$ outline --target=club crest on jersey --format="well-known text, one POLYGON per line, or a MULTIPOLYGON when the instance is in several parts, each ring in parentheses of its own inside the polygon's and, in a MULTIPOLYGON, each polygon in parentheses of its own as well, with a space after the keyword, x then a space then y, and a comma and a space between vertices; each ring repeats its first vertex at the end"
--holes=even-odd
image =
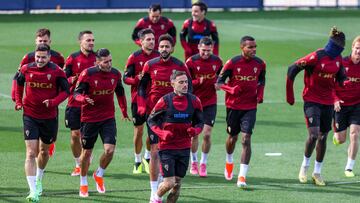
POLYGON ((141 67, 142 65, 143 67, 143 62, 142 61, 139 62, 141 67))
POLYGON ((154 74, 156 75, 157 74, 157 70, 154 70, 154 74))
POLYGON ((82 63, 78 62, 77 64, 79 69, 80 68, 80 64, 82 63))
POLYGON ((51 74, 47 74, 47 79, 50 80, 51 78, 51 74))
POLYGON ((164 168, 167 172, 169 170, 169 166, 170 165, 166 164, 165 163, 164 168))
POLYGON ((111 79, 111 83, 113 86, 114 82, 114 79, 111 79))
POLYGON ((97 87, 98 81, 96 79, 94 82, 96 87, 97 87))
POLYGON ((308 122, 312 123, 313 122, 313 118, 311 117, 307 119, 310 121, 308 122))
POLYGON ((255 68, 253 69, 255 74, 257 71, 257 67, 253 67, 255 68))
POLYGON ((237 68, 238 74, 240 72, 241 68, 237 68))
POLYGON ((163 31, 165 28, 165 26, 163 24, 160 26, 163 31))
POLYGON ((27 137, 29 136, 30 132, 29 130, 26 130, 25 133, 27 137))
POLYGON ((34 77, 33 76, 32 72, 31 74, 30 72, 30 78, 34 77))
POLYGON ((345 69, 347 73, 349 69, 349 68, 347 66, 345 69))
POLYGON ((340 62, 338 61, 337 60, 336 64, 339 69, 340 66, 340 62))
POLYGON ((321 64, 322 70, 324 68, 325 64, 321 64))
POLYGON ((214 72, 216 69, 216 65, 213 65, 212 67, 214 72))
POLYGON ((198 72, 200 69, 200 67, 198 65, 197 68, 198 72))
POLYGON ((147 27, 150 29, 153 27, 150 25, 147 27))

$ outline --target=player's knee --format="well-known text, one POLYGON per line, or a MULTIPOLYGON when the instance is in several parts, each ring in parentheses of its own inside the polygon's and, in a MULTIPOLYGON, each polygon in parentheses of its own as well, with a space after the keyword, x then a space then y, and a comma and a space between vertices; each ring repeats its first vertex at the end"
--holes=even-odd
POLYGON ((34 150, 27 150, 26 157, 27 160, 34 160, 37 156, 37 152, 34 150))
POLYGON ((359 131, 357 131, 353 130, 355 131, 350 131, 350 140, 353 142, 358 142, 359 135, 359 131))
POLYGON ((83 149, 83 153, 82 151, 84 159, 90 160, 90 159, 92 152, 91 150, 83 149))
POLYGON ((43 148, 41 148, 39 152, 39 156, 44 157, 48 157, 49 155, 49 154, 48 150, 46 150, 43 148))
POLYGON ((109 157, 113 156, 115 149, 111 148, 106 149, 104 151, 105 155, 109 157))
POLYGON ((250 146, 251 142, 251 136, 248 134, 244 134, 246 135, 242 136, 242 140, 240 141, 242 141, 242 145, 249 146, 250 146))
POLYGON ((71 134, 72 139, 79 139, 80 137, 80 131, 78 130, 73 130, 72 129, 71 134))
POLYGON ((210 142, 210 134, 204 134, 203 139, 205 142, 210 142))

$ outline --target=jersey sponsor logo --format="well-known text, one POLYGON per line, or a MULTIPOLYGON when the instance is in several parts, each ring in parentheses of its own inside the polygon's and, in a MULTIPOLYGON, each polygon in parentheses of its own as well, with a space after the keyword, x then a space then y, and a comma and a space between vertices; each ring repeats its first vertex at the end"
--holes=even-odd
POLYGON ((167 87, 171 87, 171 82, 170 81, 166 81, 154 80, 154 85, 156 86, 167 87))
POLYGON ((242 81, 256 81, 257 77, 255 76, 248 76, 236 75, 234 76, 235 80, 242 81))
POLYGON ((217 76, 216 75, 215 73, 211 73, 207 74, 196 74, 195 78, 196 77, 197 78, 201 78, 202 77, 204 79, 213 79, 217 76))
POLYGON ((333 78, 334 76, 334 74, 328 73, 324 73, 320 72, 318 75, 319 77, 324 78, 333 78))
POLYGON ((28 82, 28 86, 34 88, 49 89, 53 87, 54 86, 50 83, 46 83, 34 82, 28 82))
POLYGON ((188 118, 190 115, 186 113, 176 113, 172 116, 174 116, 174 118, 183 119, 188 118))
POLYGON ((51 78, 51 74, 47 74, 47 79, 50 80, 51 78))
POLYGON ((360 82, 360 78, 353 77, 349 77, 348 79, 350 82, 359 83, 360 82))
POLYGON ((111 83, 113 86, 114 82, 114 79, 111 79, 111 83))
POLYGON ((106 95, 113 94, 114 90, 112 89, 109 89, 105 90, 97 90, 93 91, 93 93, 91 94, 96 95, 106 95))

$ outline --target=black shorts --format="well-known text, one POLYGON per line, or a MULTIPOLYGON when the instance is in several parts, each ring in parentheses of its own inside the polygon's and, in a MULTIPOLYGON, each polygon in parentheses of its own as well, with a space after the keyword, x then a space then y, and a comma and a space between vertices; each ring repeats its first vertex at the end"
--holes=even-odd
POLYGON ((341 111, 339 112, 335 112, 334 117, 334 131, 337 132, 343 131, 345 130, 352 124, 360 125, 360 104, 355 104, 357 105, 347 106, 341 106, 341 111))
POLYGON ((227 114, 226 118, 227 124, 227 131, 231 136, 235 136, 239 134, 240 132, 252 135, 252 131, 255 125, 256 119, 256 115, 257 109, 247 110, 238 110, 227 108, 227 114))
POLYGON ((134 126, 138 126, 143 125, 146 121, 146 115, 144 115, 142 116, 137 113, 137 103, 133 103, 131 104, 132 118, 134 126))
POLYGON ((27 140, 37 140, 40 138, 42 142, 46 144, 50 144, 56 141, 58 129, 58 120, 57 118, 51 119, 37 119, 29 116, 23 115, 24 135, 24 139, 27 140))
POLYGON ((80 129, 80 125, 81 121, 80 122, 81 112, 81 108, 79 107, 68 107, 67 105, 65 112, 65 125, 66 127, 71 129, 72 130, 78 130, 80 129))
POLYGON ((332 105, 325 105, 317 103, 311 102, 304 102, 304 111, 306 124, 308 128, 311 127, 320 127, 320 132, 323 133, 328 133, 331 129, 332 118, 333 116, 334 110, 334 106, 332 105))
POLYGON ((146 123, 148 136, 150 141, 150 144, 158 144, 159 140, 158 136, 152 131, 147 122, 146 123))
POLYGON ((208 125, 212 127, 214 126, 215 122, 216 115, 217 111, 217 106, 215 103, 214 105, 210 105, 205 107, 203 107, 203 112, 204 124, 208 125))
POLYGON ((116 123, 114 118, 111 118, 106 120, 98 122, 83 122, 82 121, 80 130, 81 134, 81 138, 82 146, 85 149, 91 149, 93 148, 99 133, 102 140, 103 144, 111 144, 115 145, 116 143, 116 138, 117 134, 116 123))
POLYGON ((190 153, 190 149, 181 149, 177 150, 160 150, 159 153, 160 160, 164 177, 173 177, 175 176, 183 178, 186 174, 189 164, 190 153))

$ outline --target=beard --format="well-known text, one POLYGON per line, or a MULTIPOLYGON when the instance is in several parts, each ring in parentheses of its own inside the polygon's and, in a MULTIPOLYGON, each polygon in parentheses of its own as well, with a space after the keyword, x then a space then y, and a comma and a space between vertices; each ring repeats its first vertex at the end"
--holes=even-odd
POLYGON ((164 51, 160 53, 162 59, 166 60, 167 59, 170 57, 170 53, 165 51, 164 51))

